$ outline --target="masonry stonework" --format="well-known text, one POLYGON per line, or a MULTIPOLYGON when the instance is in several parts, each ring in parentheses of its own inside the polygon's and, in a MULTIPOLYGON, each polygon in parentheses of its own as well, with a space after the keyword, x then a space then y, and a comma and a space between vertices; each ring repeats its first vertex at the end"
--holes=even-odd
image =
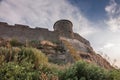
POLYGON ((14 39, 14 38, 22 42, 31 41, 35 40, 40 41, 43 46, 42 47, 40 50, 48 56, 49 61, 56 63, 73 63, 75 61, 73 56, 71 55, 74 51, 74 53, 77 57, 77 58, 79 57, 86 61, 90 63, 94 63, 107 69, 111 69, 113 68, 109 63, 109 62, 100 56, 101 55, 96 54, 90 45, 89 41, 88 41, 78 34, 73 32, 73 25, 71 21, 67 20, 60 20, 56 22, 53 27, 54 29, 54 31, 49 31, 48 29, 42 28, 30 28, 29 26, 25 25, 18 24, 12 25, 8 25, 8 24, 4 22, 0 22, 0 46, 6 46, 8 39, 14 39), (60 42, 59 41, 62 43, 57 45, 55 43, 54 45, 50 42, 58 42, 56 41, 60 42), (46 47, 45 44, 45 43, 47 43, 46 47))
POLYGON ((56 22, 53 27, 54 29, 54 31, 49 31, 48 29, 42 28, 30 28, 29 26, 25 25, 18 24, 12 25, 8 25, 8 24, 4 22, 0 22, 0 36, 1 38, 10 39, 14 38, 19 40, 23 42, 27 40, 29 41, 36 40, 44 40, 55 41, 59 41, 59 37, 62 37, 60 36, 72 39, 76 39, 89 46, 90 46, 90 45, 89 41, 88 41, 82 37, 78 34, 73 32, 73 25, 71 21, 67 20, 60 20, 56 22))

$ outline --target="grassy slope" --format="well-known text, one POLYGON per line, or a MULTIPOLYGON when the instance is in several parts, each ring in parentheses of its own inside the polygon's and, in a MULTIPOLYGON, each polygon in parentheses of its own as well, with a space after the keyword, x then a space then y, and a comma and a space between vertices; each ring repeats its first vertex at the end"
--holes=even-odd
MULTIPOLYGON (((0 47, 0 80, 120 80, 120 70, 107 70, 92 64, 87 63, 83 61, 78 61, 74 64, 70 65, 59 65, 53 64, 48 62, 48 59, 44 53, 43 53, 39 50, 35 48, 29 47, 22 47, 20 43, 20 45, 18 48, 15 41, 11 43, 15 45, 11 45, 17 47, 6 46, 8 47, 0 47)), ((73 48, 69 46, 70 49, 73 48)), ((73 55, 75 58, 77 57, 73 55)), ((66 44, 67 46, 67 43, 66 44)))

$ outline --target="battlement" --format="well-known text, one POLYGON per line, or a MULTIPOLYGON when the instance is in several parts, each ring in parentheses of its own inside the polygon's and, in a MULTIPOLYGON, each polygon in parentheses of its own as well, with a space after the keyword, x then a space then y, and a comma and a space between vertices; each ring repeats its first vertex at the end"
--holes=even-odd
POLYGON ((43 28, 37 27, 33 29, 35 30, 46 31, 50 31, 46 28, 43 28))
POLYGON ((60 20, 56 22, 53 27, 54 29, 54 31, 49 31, 48 29, 44 28, 38 28, 40 27, 32 28, 28 27, 30 26, 18 24, 12 25, 8 25, 8 24, 4 22, 0 22, 0 37, 5 38, 16 38, 21 41, 32 40, 46 40, 55 41, 59 41, 60 36, 61 37, 64 37, 72 39, 76 39, 87 45, 91 45, 89 43, 89 41, 88 41, 82 37, 78 34, 74 33, 72 27, 73 29, 73 25, 71 21, 67 20, 60 20))
POLYGON ((25 28, 30 28, 30 27, 26 25, 17 24, 13 25, 16 27, 25 28))
POLYGON ((4 26, 9 25, 5 22, 0 22, 0 26, 4 26))

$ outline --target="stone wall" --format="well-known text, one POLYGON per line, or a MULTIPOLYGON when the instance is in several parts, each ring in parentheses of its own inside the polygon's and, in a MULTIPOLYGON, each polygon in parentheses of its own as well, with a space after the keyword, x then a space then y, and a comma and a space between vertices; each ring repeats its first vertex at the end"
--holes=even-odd
POLYGON ((29 41, 36 40, 45 40, 56 41, 54 42, 59 41, 59 37, 62 37, 60 36, 72 39, 76 39, 85 44, 89 46, 90 46, 90 45, 89 41, 88 41, 82 37, 78 34, 73 32, 73 28, 72 30, 73 25, 71 21, 67 20, 60 20, 56 22, 53 27, 54 29, 54 31, 49 31, 48 29, 42 28, 30 28, 29 26, 25 25, 18 24, 12 25, 8 25, 8 24, 4 22, 0 22, 0 37, 7 39, 9 39, 14 38, 19 40, 23 42, 27 40, 29 41))
POLYGON ((17 39, 21 41, 26 41, 26 40, 30 41, 35 40, 50 40, 50 41, 54 40, 58 40, 58 36, 57 33, 56 33, 53 31, 49 31, 48 29, 42 28, 29 28, 29 26, 16 24, 14 25, 9 25, 6 23, 4 23, 0 22, 0 37, 7 39, 9 39, 13 38, 17 39))
POLYGON ((77 33, 74 33, 74 39, 76 39, 85 44, 89 46, 90 46, 90 45, 89 41, 84 38, 77 33))

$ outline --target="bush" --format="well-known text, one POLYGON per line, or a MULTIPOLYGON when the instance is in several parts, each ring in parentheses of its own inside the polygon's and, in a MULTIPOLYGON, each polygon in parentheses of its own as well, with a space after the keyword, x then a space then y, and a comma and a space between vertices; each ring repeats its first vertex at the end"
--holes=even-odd
POLYGON ((59 74, 60 80, 109 80, 107 75, 108 71, 97 66, 89 64, 83 61, 78 61, 78 62, 73 65, 73 66, 68 69, 64 71, 59 74))
POLYGON ((120 80, 120 70, 113 70, 109 71, 109 73, 110 79, 108 80, 120 80))
POLYGON ((12 48, 0 47, 0 64, 4 62, 16 61, 17 59, 18 52, 21 50, 18 48, 12 48))
POLYGON ((57 80, 58 78, 56 73, 55 75, 56 71, 54 74, 55 68, 48 65, 49 63, 48 64, 48 59, 42 52, 37 49, 33 48, 24 48, 26 47, 18 48, 9 48, 11 49, 4 47, 0 47, 0 58, 1 56, 0 60, 1 64, 0 65, 0 80, 45 80, 43 79, 48 80, 57 80))
POLYGON ((41 52, 41 51, 34 48, 23 48, 25 47, 21 48, 21 51, 19 51, 18 56, 18 61, 21 62, 22 60, 22 62, 26 61, 32 63, 34 63, 36 68, 38 68, 40 64, 46 64, 48 62, 48 58, 45 56, 46 55, 41 52))
POLYGON ((21 47, 23 48, 14 47, 8 48, 4 47, 0 47, 0 80, 120 80, 120 70, 107 70, 92 64, 84 62, 85 61, 79 61, 74 64, 71 66, 67 68, 64 68, 64 66, 60 66, 53 64, 49 63, 48 60, 48 59, 40 50, 33 48, 21 47))
POLYGON ((20 65, 22 64, 18 64, 13 62, 7 62, 9 63, 5 63, 0 66, 0 80, 39 80, 39 78, 40 72, 38 70, 34 70, 34 65, 33 64, 24 62, 24 64, 20 65))
POLYGON ((16 39, 12 39, 11 41, 10 39, 10 45, 13 46, 17 47, 18 46, 23 46, 23 44, 16 39))
POLYGON ((40 76, 40 79, 43 80, 58 80, 58 70, 55 66, 47 65, 49 64, 45 65, 40 65, 39 67, 39 71, 43 72, 42 73, 40 76))
POLYGON ((34 48, 24 48, 26 47, 18 48, 9 48, 11 49, 4 47, 0 47, 0 55, 1 59, 0 57, 0 63, 5 62, 11 62, 9 61, 17 62, 22 63, 20 62, 25 62, 25 61, 30 63, 34 63, 35 65, 44 64, 48 62, 48 58, 45 56, 46 55, 41 52, 41 51, 34 48))
POLYGON ((37 40, 33 40, 29 42, 28 41, 28 45, 35 48, 40 48, 41 47, 40 43, 41 42, 37 40))

